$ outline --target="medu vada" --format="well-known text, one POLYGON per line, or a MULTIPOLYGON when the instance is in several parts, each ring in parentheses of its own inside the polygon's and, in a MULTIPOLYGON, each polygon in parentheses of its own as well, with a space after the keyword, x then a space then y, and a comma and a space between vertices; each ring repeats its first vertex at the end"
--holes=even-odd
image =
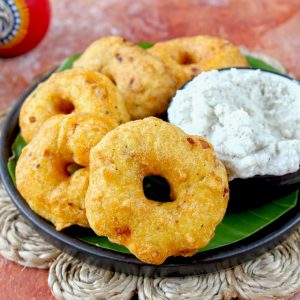
POLYGON ((167 109, 169 102, 175 91, 176 82, 173 76, 162 62, 135 44, 125 40, 122 37, 114 36, 102 38, 91 44, 74 64, 74 68, 84 68, 98 71, 112 79, 123 96, 129 113, 132 119, 140 119, 145 117, 163 114, 167 109))
POLYGON ((122 125, 110 132, 91 150, 90 159, 90 183, 86 197, 86 213, 90 225, 97 235, 106 236, 113 242, 126 246, 138 259, 151 264, 162 264, 168 256, 191 256, 196 253, 198 249, 207 245, 214 235, 214 230, 224 216, 229 198, 228 182, 225 167, 215 155, 212 146, 203 137, 187 135, 183 131, 171 124, 150 116, 142 120, 133 121, 122 125), (170 194, 171 202, 162 202, 151 200, 145 197, 143 187, 143 179, 151 174, 163 177, 167 180, 170 186, 170 194))
POLYGON ((93 71, 73 69, 53 74, 49 79, 39 85, 28 97, 25 101, 21 109, 19 121, 22 135, 27 143, 30 142, 45 121, 57 114, 68 114, 72 112, 87 113, 98 113, 110 116, 119 124, 129 121, 130 117, 125 106, 125 103, 123 98, 109 78, 102 74, 93 71))
POLYGON ((187 37, 175 39, 158 43, 151 47, 147 51, 167 65, 169 69, 176 79, 177 81, 177 88, 179 88, 194 77, 203 71, 208 71, 214 69, 219 69, 229 67, 244 67, 248 66, 248 62, 238 47, 226 40, 216 37, 205 35, 200 36, 187 37))
POLYGON ((89 181, 89 153, 91 148, 97 144, 106 133, 115 128, 116 124, 109 117, 98 114, 85 114, 73 113, 69 115, 57 115, 51 118, 44 123, 39 131, 32 140, 23 150, 16 166, 16 180, 17 188, 32 210, 55 225, 56 229, 59 230, 75 224, 86 227, 89 227, 85 211, 85 203, 84 201, 89 181))

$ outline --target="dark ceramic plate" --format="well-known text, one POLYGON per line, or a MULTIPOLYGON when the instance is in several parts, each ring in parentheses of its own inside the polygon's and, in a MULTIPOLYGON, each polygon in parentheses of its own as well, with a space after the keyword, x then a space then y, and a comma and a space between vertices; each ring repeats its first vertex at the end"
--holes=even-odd
POLYGON ((271 224, 251 236, 231 245, 197 254, 190 258, 174 257, 167 259, 165 263, 159 266, 148 265, 136 259, 133 255, 123 254, 93 246, 72 237, 69 230, 62 232, 57 232, 51 224, 38 216, 32 211, 16 189, 11 179, 7 169, 7 163, 11 153, 11 146, 15 138, 19 131, 18 122, 19 110, 24 100, 27 96, 37 85, 36 83, 23 95, 6 119, 2 133, 0 143, 0 169, 3 182, 12 200, 22 214, 46 240, 73 256, 83 259, 88 263, 105 268, 121 272, 132 274, 148 276, 177 276, 201 274, 215 271, 235 266, 254 258, 272 248, 286 237, 296 226, 300 224, 300 202, 291 210, 271 224))

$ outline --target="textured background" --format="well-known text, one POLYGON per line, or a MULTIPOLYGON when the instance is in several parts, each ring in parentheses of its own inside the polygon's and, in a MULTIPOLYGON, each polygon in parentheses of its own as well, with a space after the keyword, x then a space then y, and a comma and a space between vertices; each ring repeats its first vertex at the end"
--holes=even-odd
MULTIPOLYGON (((0 59, 0 109, 7 107, 19 97, 35 76, 52 68, 68 56, 80 52, 94 40, 104 35, 121 35, 132 41, 149 41, 154 42, 180 36, 207 34, 217 35, 228 39, 236 44, 246 46, 250 49, 270 54, 279 60, 293 73, 300 79, 300 0, 294 0, 189 0, 79 0, 51 0, 52 18, 49 32, 39 46, 29 53, 13 59, 0 59)), ((41 271, 23 268, 0 258, 0 300, 53 299, 47 285, 47 271, 41 271)))

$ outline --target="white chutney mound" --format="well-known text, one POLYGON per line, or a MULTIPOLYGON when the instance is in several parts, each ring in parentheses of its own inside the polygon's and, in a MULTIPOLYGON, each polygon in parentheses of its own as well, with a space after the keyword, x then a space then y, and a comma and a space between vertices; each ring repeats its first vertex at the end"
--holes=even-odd
POLYGON ((184 89, 178 90, 168 110, 169 121, 189 134, 202 135, 212 143, 218 156, 226 166, 230 180, 236 178, 248 178, 257 175, 283 175, 297 171, 300 163, 300 85, 296 82, 274 74, 257 70, 247 70, 231 69, 227 71, 215 71, 203 72, 186 85, 184 89))

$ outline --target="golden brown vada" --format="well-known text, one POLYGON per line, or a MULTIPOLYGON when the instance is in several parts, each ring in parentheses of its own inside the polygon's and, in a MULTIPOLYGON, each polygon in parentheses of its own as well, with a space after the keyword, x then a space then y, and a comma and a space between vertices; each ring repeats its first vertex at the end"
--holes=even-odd
POLYGON ((89 157, 90 151, 106 133, 110 131, 118 125, 112 118, 98 114, 85 114, 73 113, 63 120, 57 142, 58 148, 61 154, 66 161, 73 161, 80 165, 85 166, 89 166, 89 157))
POLYGON ((26 142, 30 142, 45 121, 57 114, 68 114, 72 112, 87 113, 99 113, 103 115, 109 116, 114 119, 119 123, 123 123, 130 120, 123 98, 109 78, 104 75, 97 72, 85 70, 73 69, 53 74, 49 79, 39 85, 28 97, 25 101, 21 109, 19 121, 22 135, 26 142))
POLYGON ((111 241, 125 246, 139 259, 149 264, 162 264, 168 256, 191 256, 196 253, 198 249, 207 245, 214 235, 214 230, 224 216, 229 196, 227 176, 225 168, 215 155, 212 146, 202 137, 188 135, 175 126, 154 117, 143 119, 126 123, 109 132, 91 152, 90 159, 90 183, 86 198, 86 210, 89 223, 94 232, 101 236, 107 236, 111 241), (150 175, 158 175, 166 178, 170 186, 172 202, 158 202, 145 197, 143 189, 143 179, 150 175))
POLYGON ((132 119, 139 119, 150 116, 159 115, 166 111, 170 100, 175 91, 176 82, 173 76, 162 62, 148 53, 143 49, 133 43, 129 42, 118 36, 103 37, 91 44, 74 64, 74 68, 84 68, 100 72, 111 78, 116 85, 125 100, 126 106, 132 119))
POLYGON ((16 183, 19 191, 34 212, 53 223, 58 231, 74 224, 86 227, 89 226, 86 217, 84 200, 89 181, 89 153, 91 148, 96 145, 107 132, 113 129, 116 125, 109 117, 98 114, 73 114, 67 115, 56 115, 45 122, 38 133, 32 140, 23 150, 17 163, 16 172, 16 183))
POLYGON ((177 88, 179 88, 195 76, 203 71, 208 71, 214 69, 219 69, 229 67, 244 67, 248 66, 247 60, 241 52, 239 48, 228 41, 220 38, 206 35, 201 36, 187 37, 175 39, 158 43, 151 47, 147 51, 167 65, 169 69, 176 79, 177 81, 177 88))

